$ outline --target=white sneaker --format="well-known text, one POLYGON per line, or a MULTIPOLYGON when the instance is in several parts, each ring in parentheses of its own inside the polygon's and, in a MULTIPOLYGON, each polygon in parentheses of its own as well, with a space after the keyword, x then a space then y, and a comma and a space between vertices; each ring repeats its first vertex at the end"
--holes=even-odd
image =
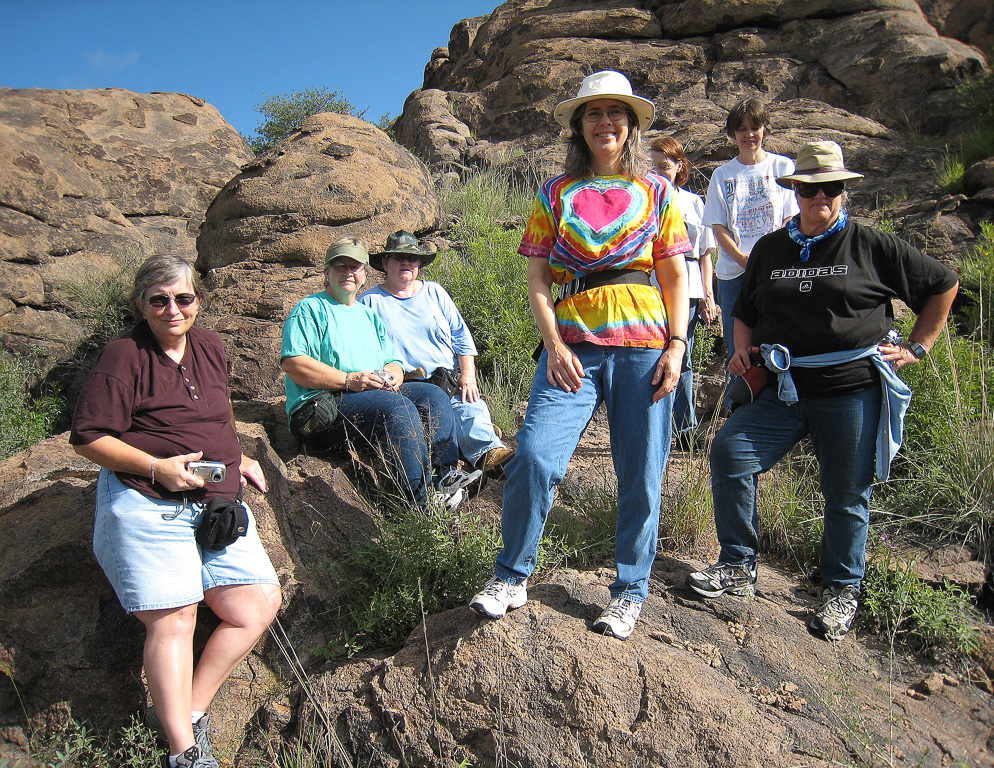
POLYGON ((631 600, 619 597, 611 599, 607 607, 592 626, 592 630, 601 634, 610 635, 621 640, 627 639, 633 633, 635 625, 640 615, 642 604, 631 600))
POLYGON ((508 610, 522 607, 527 601, 527 580, 518 585, 513 585, 501 579, 494 577, 489 580, 481 591, 470 601, 469 608, 480 614, 495 619, 502 618, 508 610))

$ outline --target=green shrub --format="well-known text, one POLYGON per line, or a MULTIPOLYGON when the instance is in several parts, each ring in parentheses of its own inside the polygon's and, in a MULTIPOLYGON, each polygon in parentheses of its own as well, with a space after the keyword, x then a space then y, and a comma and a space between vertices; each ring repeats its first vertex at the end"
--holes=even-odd
POLYGON ((994 394, 987 383, 994 374, 994 364, 990 349, 980 343, 950 334, 947 330, 942 334, 926 359, 919 364, 902 367, 900 374, 914 393, 905 424, 904 444, 893 465, 891 481, 883 485, 878 498, 886 513, 896 520, 907 518, 908 523, 940 540, 972 541, 984 548, 990 544, 994 530, 994 426, 991 419, 994 394))
POLYGON ((30 384, 38 378, 38 368, 31 363, 0 355, 0 459, 8 457, 48 437, 63 411, 64 403, 57 393, 49 393, 32 397, 30 384))
POLYGON ((381 516, 381 532, 378 541, 355 552, 350 564, 369 576, 357 583, 347 611, 352 626, 347 644, 351 652, 400 647, 425 614, 434 614, 463 604, 492 574, 494 560, 499 549, 499 531, 485 526, 475 519, 459 516, 426 516, 406 504, 381 516))
POLYGON ((540 338, 529 305, 527 283, 527 259, 516 253, 531 204, 531 196, 513 183, 509 172, 496 168, 477 173, 462 184, 440 192, 444 208, 455 220, 447 235, 461 244, 460 250, 442 251, 427 276, 440 282, 450 294, 465 318, 478 348, 477 366, 484 378, 499 376, 513 385, 525 378, 529 388, 535 365, 530 357, 540 338))
POLYGON ((32 739, 31 748, 32 756, 47 768, 158 768, 161 764, 162 751, 157 747, 155 737, 149 729, 133 715, 130 724, 118 732, 106 733, 98 736, 81 724, 71 721, 62 729, 44 739, 32 739))
POLYGON ((893 639, 919 642, 928 647, 942 647, 964 655, 977 649, 980 637, 972 623, 980 620, 980 614, 971 604, 969 596, 956 586, 947 583, 940 589, 933 588, 924 582, 915 571, 913 562, 902 560, 896 556, 896 549, 885 534, 872 546, 861 594, 862 620, 893 639))
POLYGON ((970 301, 962 313, 967 333, 976 333, 990 346, 994 346, 994 222, 982 222, 981 233, 976 243, 960 261, 961 294, 970 301))

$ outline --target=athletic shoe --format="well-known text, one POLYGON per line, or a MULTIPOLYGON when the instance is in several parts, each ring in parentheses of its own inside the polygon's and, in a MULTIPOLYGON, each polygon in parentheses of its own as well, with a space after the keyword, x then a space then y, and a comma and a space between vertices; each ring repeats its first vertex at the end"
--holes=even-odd
POLYGON ((592 626, 592 631, 606 635, 610 635, 620 640, 625 640, 631 635, 641 612, 642 603, 619 597, 611 599, 607 607, 592 626))
POLYGON ((494 577, 485 584, 483 589, 471 600, 469 607, 474 611, 489 618, 498 619, 503 617, 508 610, 522 607, 527 602, 527 580, 517 585, 513 585, 504 580, 494 577))
POLYGON ((719 562, 702 571, 689 574, 687 578, 687 583, 689 587, 702 596, 710 598, 715 598, 727 592, 734 595, 743 596, 750 596, 755 595, 755 587, 757 579, 757 567, 755 563, 749 564, 733 565, 719 562))
POLYGON ((212 759, 211 747, 209 739, 210 729, 210 716, 206 713, 192 725, 196 743, 199 747, 203 756, 212 759))
POLYGON ((515 456, 515 449, 508 448, 504 446, 500 446, 489 450, 484 455, 480 465, 486 475, 492 478, 499 478, 503 476, 504 472, 504 466, 515 456))
POLYGON ((852 585, 847 585, 843 587, 835 586, 826 587, 823 593, 823 603, 810 622, 810 626, 813 631, 822 635, 829 641, 839 641, 849 632, 858 608, 858 588, 852 585))
POLYGON ((476 470, 470 473, 456 469, 452 469, 439 481, 438 489, 432 496, 433 502, 449 511, 455 511, 469 496, 470 486, 482 478, 483 474, 482 470, 476 470))
MULTIPOLYGON (((178 756, 175 768, 219 768, 218 763, 209 755, 202 754, 200 747, 195 744, 178 756)), ((170 768, 170 763, 168 755, 163 756, 163 768, 170 768)))

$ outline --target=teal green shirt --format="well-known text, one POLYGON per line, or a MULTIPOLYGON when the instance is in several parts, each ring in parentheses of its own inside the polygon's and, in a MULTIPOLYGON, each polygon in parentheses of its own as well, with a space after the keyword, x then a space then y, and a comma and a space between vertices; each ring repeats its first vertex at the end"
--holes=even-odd
MULTIPOLYGON (((357 303, 351 307, 343 305, 325 291, 305 297, 293 308, 283 327, 280 359, 305 355, 347 373, 382 369, 386 363, 402 363, 379 316, 363 304, 357 303)), ((285 379, 286 409, 288 415, 320 391, 299 386, 286 375, 285 379)))

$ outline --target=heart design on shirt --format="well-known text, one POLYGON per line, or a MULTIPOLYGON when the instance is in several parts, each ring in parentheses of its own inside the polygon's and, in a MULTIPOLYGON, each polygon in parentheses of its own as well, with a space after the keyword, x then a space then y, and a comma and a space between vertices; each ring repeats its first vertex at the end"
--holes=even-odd
POLYGON ((632 196, 628 190, 617 188, 612 188, 602 191, 588 187, 577 192, 573 197, 572 206, 574 215, 589 226, 596 233, 600 233, 607 229, 624 217, 632 203, 632 196))

